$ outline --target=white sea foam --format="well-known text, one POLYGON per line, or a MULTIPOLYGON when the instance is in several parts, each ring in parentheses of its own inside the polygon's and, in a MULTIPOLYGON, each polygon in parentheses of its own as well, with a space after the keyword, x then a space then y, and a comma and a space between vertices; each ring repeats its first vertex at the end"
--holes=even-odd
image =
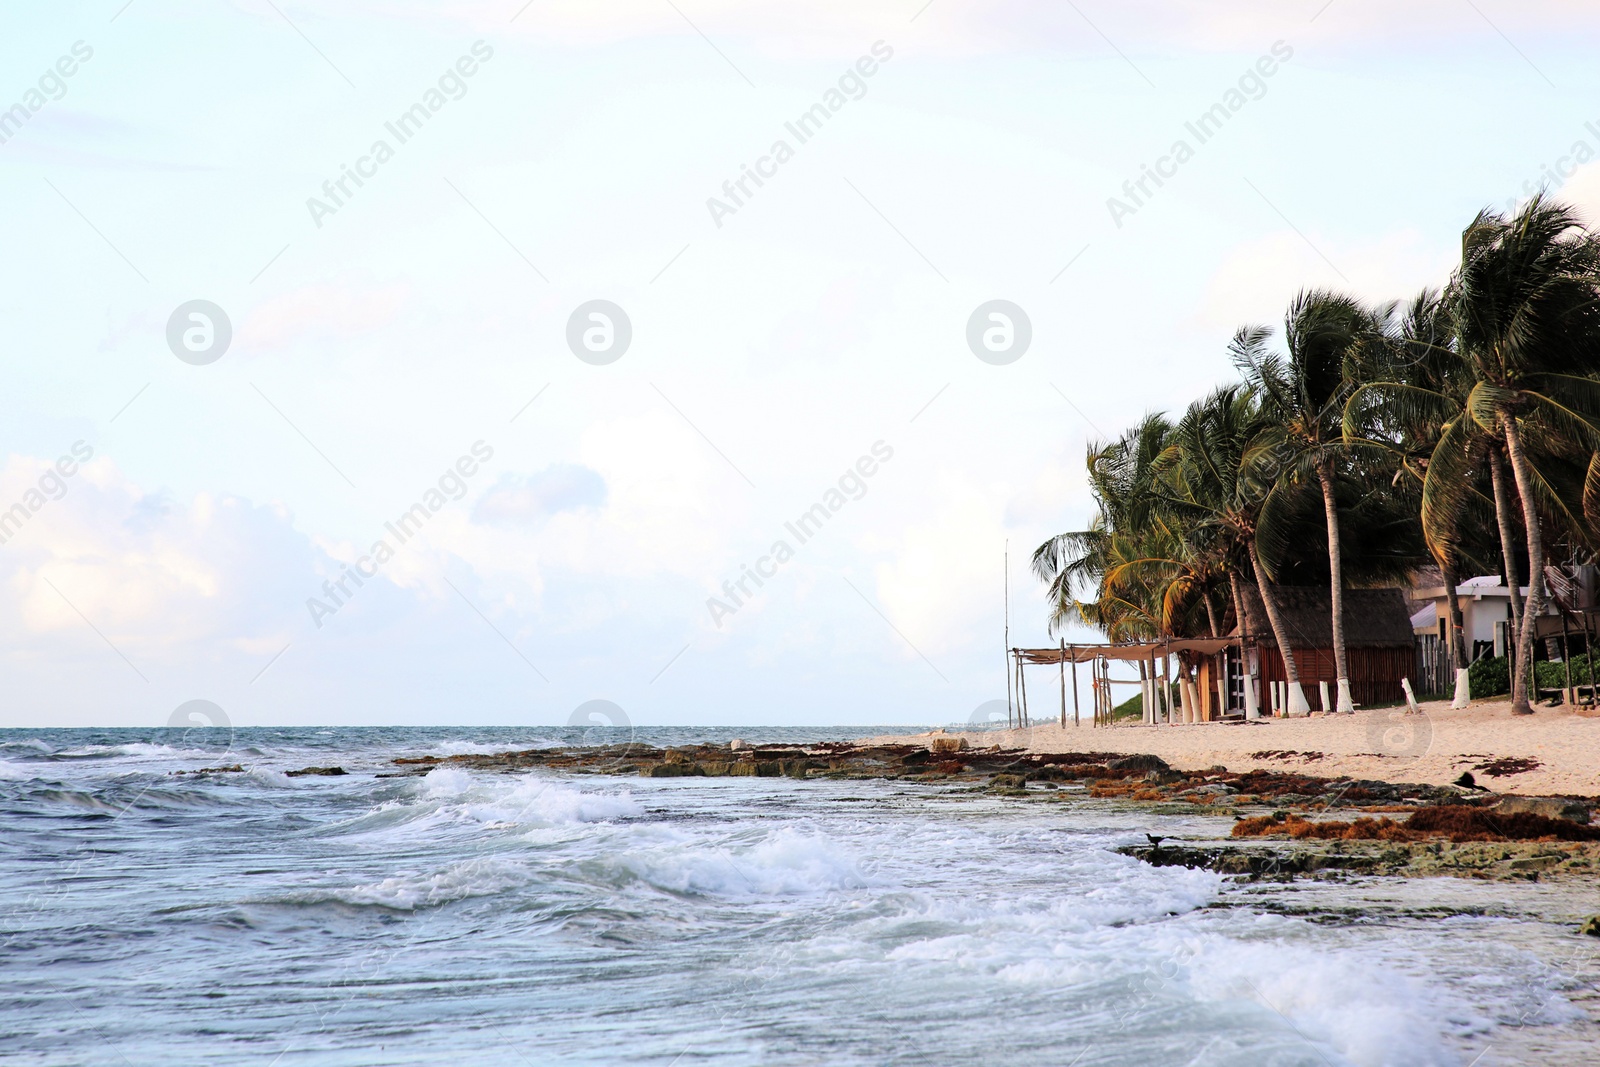
POLYGON ((784 827, 768 831, 754 843, 708 841, 705 836, 672 831, 634 837, 615 861, 638 878, 654 886, 677 893, 737 897, 797 896, 863 888, 879 883, 865 872, 860 857, 850 848, 820 834, 784 827))
POLYGON ((398 910, 414 910, 468 898, 494 895, 525 884, 531 879, 528 870, 505 859, 489 858, 463 862, 436 873, 414 873, 395 875, 377 882, 345 888, 317 890, 301 895, 301 902, 333 901, 358 906, 374 906, 398 910))
POLYGON ((37 769, 24 764, 20 764, 0 759, 0 779, 24 780, 37 777, 37 769))
POLYGON ((1239 941, 1219 938, 1209 939, 1188 966, 1188 981, 1193 995, 1201 1000, 1236 999, 1261 1002, 1269 1023, 1272 1015, 1282 1015, 1307 1039, 1324 1044, 1359 1067, 1457 1067, 1460 1055, 1446 1041, 1449 1031, 1487 1029, 1488 1020, 1463 1014, 1459 1004, 1448 1008, 1384 959, 1351 949, 1335 954, 1279 941, 1239 941))
POLYGON ((437 767, 419 781, 416 792, 422 799, 436 803, 439 811, 484 823, 508 826, 547 826, 602 822, 642 815, 644 808, 629 792, 601 792, 585 790, 549 778, 477 774, 455 767, 437 767))

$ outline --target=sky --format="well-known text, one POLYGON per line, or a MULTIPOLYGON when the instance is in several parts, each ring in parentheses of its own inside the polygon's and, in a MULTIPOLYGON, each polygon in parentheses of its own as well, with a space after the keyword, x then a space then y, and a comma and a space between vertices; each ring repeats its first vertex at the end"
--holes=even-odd
MULTIPOLYGON (((1600 12, 1579 0, 1236 0, 794 2, 110 0, 7 7, 0 19, 0 190, 8 206, 0 249, 0 727, 163 725, 187 700, 210 700, 233 725, 560 725, 588 700, 609 700, 634 725, 960 723, 1003 694, 1007 551, 1012 644, 1096 639, 1087 629, 1054 634, 1027 557, 1048 536, 1087 524, 1084 451, 1152 410, 1176 411, 1232 375, 1225 345, 1242 323, 1277 323, 1297 289, 1332 286, 1376 302, 1445 281, 1463 228, 1482 207, 1504 209, 1542 187, 1600 209, 1600 12)), ((1059 708, 1055 679, 1033 676, 1033 710, 1059 708)))

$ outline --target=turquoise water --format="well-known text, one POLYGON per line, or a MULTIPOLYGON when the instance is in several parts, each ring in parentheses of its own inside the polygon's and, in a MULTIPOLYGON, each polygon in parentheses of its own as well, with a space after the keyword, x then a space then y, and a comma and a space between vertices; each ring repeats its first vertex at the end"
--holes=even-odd
MULTIPOLYGON (((1593 1062, 1595 955, 1570 921, 1594 903, 1591 889, 1436 880, 1246 885, 1182 868, 1150 868, 1110 851, 1145 834, 1225 835, 1227 819, 1154 817, 1086 799, 1051 805, 998 800, 963 788, 903 783, 488 774, 446 767, 419 778, 375 779, 395 755, 493 750, 575 739, 576 730, 0 731, 1 1058, 18 1064, 742 1064, 1417 1065, 1593 1062), (334 763, 346 777, 287 778, 283 770, 334 763), (171 772, 235 763, 246 773, 191 776, 171 772)), ((878 731, 638 729, 635 741, 823 740, 878 731)))

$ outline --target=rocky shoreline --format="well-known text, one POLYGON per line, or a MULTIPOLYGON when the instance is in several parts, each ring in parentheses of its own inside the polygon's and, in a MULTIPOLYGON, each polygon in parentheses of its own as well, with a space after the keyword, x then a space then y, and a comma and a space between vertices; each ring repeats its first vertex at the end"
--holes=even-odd
MULTIPOLYGON (((1592 801, 1581 797, 1534 798, 1497 795, 1463 777, 1463 784, 1445 786, 1325 777, 1286 771, 1175 770, 1157 755, 1104 752, 1041 753, 1000 747, 972 748, 963 738, 934 736, 926 744, 834 743, 808 745, 706 744, 661 748, 638 744, 397 758, 381 778, 420 776, 442 766, 512 773, 541 768, 565 773, 670 777, 783 777, 793 779, 882 779, 969 787, 974 792, 1027 802, 1052 803, 1088 799, 1131 805, 1160 815, 1232 815, 1236 821, 1230 842, 1175 842, 1153 837, 1150 845, 1125 846, 1118 851, 1147 863, 1202 868, 1249 879, 1328 878, 1367 874, 1529 880, 1600 875, 1600 827, 1589 826, 1592 801)), ((341 767, 317 767, 285 772, 293 776, 344 774, 341 767)), ((237 771, 236 766, 189 773, 237 771)))

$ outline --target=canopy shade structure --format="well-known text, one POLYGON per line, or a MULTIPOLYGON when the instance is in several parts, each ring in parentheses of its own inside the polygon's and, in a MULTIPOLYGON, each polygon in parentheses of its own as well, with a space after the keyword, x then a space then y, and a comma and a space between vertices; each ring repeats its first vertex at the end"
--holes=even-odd
POLYGON ((1225 649, 1239 644, 1239 637, 1202 639, 1175 639, 1167 641, 1123 644, 1067 645, 1063 648, 1019 649, 1013 650, 1025 664, 1085 663, 1100 659, 1107 659, 1138 662, 1185 651, 1206 655, 1213 655, 1225 649))

